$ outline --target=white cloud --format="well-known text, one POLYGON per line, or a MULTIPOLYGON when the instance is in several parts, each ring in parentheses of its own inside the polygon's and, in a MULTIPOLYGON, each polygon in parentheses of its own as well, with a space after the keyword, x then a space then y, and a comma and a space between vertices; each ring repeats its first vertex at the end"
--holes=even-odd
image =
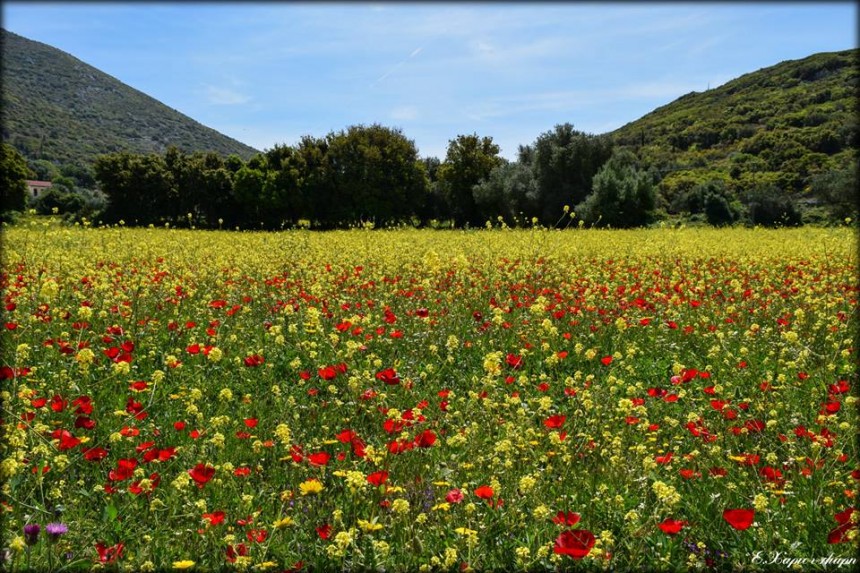
POLYGON ((205 86, 205 92, 208 102, 215 105, 237 105, 246 103, 251 100, 250 96, 231 89, 209 85, 205 86))
POLYGON ((419 114, 418 109, 414 106, 408 105, 393 108, 389 114, 392 119, 402 121, 418 119, 419 114))

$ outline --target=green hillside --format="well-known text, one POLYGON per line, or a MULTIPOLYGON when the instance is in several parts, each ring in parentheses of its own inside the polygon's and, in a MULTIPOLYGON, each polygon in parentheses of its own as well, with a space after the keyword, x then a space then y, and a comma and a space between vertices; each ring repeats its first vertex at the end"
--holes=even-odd
POLYGON ((171 144, 186 152, 211 151, 224 155, 235 154, 246 160, 255 154, 256 150, 201 124, 62 51, 2 29, 2 139, 13 146, 29 159, 45 159, 53 162, 87 164, 97 155, 119 151, 142 153, 163 152, 171 144))
POLYGON ((788 61, 744 75, 721 86, 701 93, 692 92, 611 133, 616 143, 631 148, 650 167, 659 171, 661 193, 667 206, 697 183, 722 179, 738 196, 764 186, 775 187, 800 200, 814 203, 817 199, 811 196, 811 183, 818 174, 852 171, 856 160, 857 135, 858 53, 857 49, 831 53, 821 53, 799 60, 788 61))

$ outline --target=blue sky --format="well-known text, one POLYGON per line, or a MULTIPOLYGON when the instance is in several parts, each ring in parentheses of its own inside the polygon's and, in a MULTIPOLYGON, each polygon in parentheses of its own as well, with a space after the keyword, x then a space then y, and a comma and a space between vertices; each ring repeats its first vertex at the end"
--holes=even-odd
POLYGON ((377 123, 399 128, 417 144, 420 155, 443 158, 449 140, 463 133, 492 137, 507 158, 515 158, 518 145, 532 143, 538 135, 565 121, 588 133, 609 132, 689 92, 702 91, 749 72, 816 53, 856 48, 856 2, 716 3, 525 3, 264 2, 260 3, 21 3, 3 1, 3 28, 59 48, 210 127, 263 151, 277 144, 294 144, 305 134, 319 136, 357 124, 377 123))

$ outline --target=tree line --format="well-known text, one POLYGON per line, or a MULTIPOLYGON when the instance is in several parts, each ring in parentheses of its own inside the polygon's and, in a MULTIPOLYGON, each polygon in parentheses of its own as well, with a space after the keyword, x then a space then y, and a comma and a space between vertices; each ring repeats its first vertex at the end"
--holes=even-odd
MULTIPOLYGON (((43 213, 64 213, 73 218, 85 217, 109 224, 191 226, 202 228, 280 229, 300 226, 327 229, 371 224, 378 227, 402 224, 433 226, 475 227, 501 222, 511 226, 536 223, 554 227, 574 213, 582 224, 620 228, 641 226, 677 214, 714 225, 745 223, 769 225, 796 225, 802 222, 800 207, 776 187, 758 188, 739 194, 722 179, 701 180, 661 193, 667 179, 653 166, 646 168, 629 148, 616 146, 608 136, 583 133, 567 122, 539 135, 532 144, 519 147, 515 162, 504 159, 490 136, 460 135, 449 141, 445 159, 419 157, 415 144, 398 129, 377 125, 356 125, 323 137, 303 136, 296 145, 277 145, 244 161, 235 154, 225 158, 215 153, 186 153, 172 146, 163 153, 141 154, 122 152, 99 156, 91 166, 57 166, 15 158, 16 151, 4 143, 1 172, 12 181, 25 173, 54 181, 54 188, 30 206, 43 213)), ((828 172, 812 182, 833 218, 853 213, 853 206, 841 199, 853 196, 854 173, 828 172)), ((12 182, 7 193, 4 186, 3 211, 25 207, 12 182)))

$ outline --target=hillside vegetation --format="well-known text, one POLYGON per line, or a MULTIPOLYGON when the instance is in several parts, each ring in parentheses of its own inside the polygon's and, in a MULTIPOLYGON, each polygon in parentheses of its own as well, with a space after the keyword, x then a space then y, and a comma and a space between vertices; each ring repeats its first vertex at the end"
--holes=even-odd
POLYGON ((43 159, 56 163, 88 164, 99 154, 124 151, 139 153, 164 152, 171 144, 186 152, 211 151, 223 155, 235 154, 245 159, 252 157, 256 150, 201 124, 70 55, 50 46, 2 30, 2 138, 31 160, 43 159))
POLYGON ((789 194, 809 195, 814 176, 833 170, 853 169, 857 139, 858 49, 831 53, 819 53, 800 60, 787 61, 740 77, 703 93, 692 92, 611 133, 615 143, 633 149, 645 165, 659 171, 661 192, 668 205, 695 184, 715 179, 724 181, 737 193, 742 194, 763 185, 772 185, 789 194))

